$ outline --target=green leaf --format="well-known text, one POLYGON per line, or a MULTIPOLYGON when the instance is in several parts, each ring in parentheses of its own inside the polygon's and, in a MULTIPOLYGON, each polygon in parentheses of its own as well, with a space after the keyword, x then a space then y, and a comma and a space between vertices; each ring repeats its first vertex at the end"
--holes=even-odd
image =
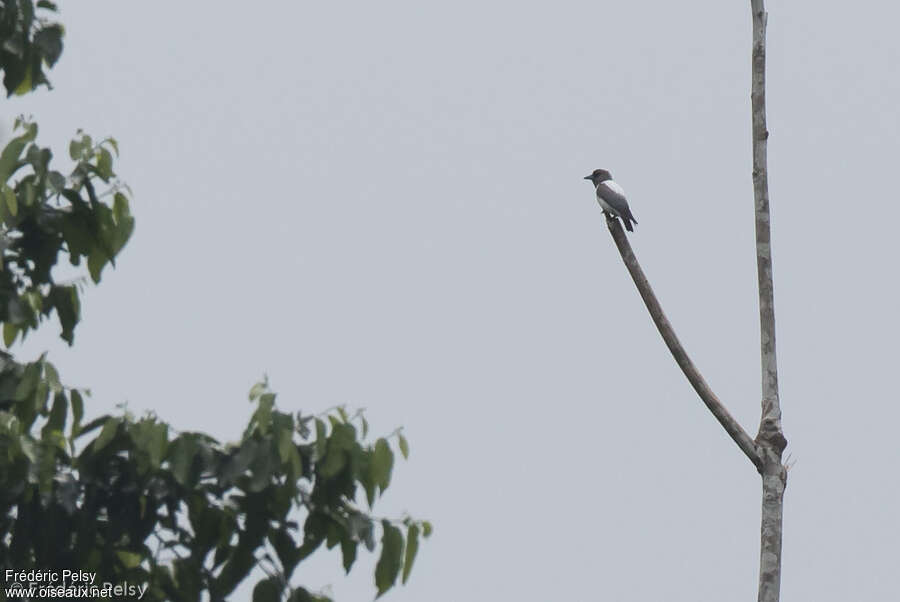
MULTIPOLYGON (((16 32, 3 42, 1 49, 18 59, 19 61, 10 61, 10 64, 5 65, 6 75, 4 78, 4 85, 8 92, 8 96, 12 94, 13 90, 24 75, 24 66, 20 62, 24 58, 25 48, 25 38, 21 32, 16 32)), ((23 120, 22 116, 15 118, 14 125, 14 129, 18 129, 23 120)))
POLYGON ((101 273, 107 261, 107 254, 102 250, 96 247, 94 247, 90 252, 88 256, 88 267, 90 275, 94 283, 100 283, 101 273))
POLYGON ((34 46, 40 50, 44 61, 51 68, 58 60, 62 52, 63 47, 62 38, 62 27, 57 24, 52 24, 38 30, 34 35, 33 42, 34 46))
POLYGON ((124 216, 119 220, 113 241, 113 250, 116 254, 121 250, 130 238, 134 230, 135 220, 130 216, 124 216))
POLYGON ((330 550, 334 548, 339 543, 348 536, 348 534, 342 523, 335 520, 331 520, 327 523, 326 532, 326 548, 330 550))
POLYGON ((319 596, 315 596, 311 594, 305 589, 301 587, 296 587, 292 592, 287 602, 333 602, 330 598, 319 596))
POLYGON ((20 443, 22 453, 28 460, 31 464, 37 464, 40 460, 40 448, 34 440, 23 438, 20 443))
POLYGON ((83 436, 100 427, 106 424, 107 421, 113 419, 108 415, 103 415, 90 421, 79 429, 77 436, 83 436))
POLYGON ((349 574, 350 571, 356 559, 357 553, 358 542, 349 538, 341 539, 342 562, 346 573, 349 574))
POLYGON ((49 396, 49 386, 46 381, 39 380, 35 388, 33 395, 33 406, 36 411, 42 414, 45 414, 47 400, 49 396))
POLYGON ((43 299, 40 292, 36 290, 31 290, 22 294, 21 298, 25 300, 33 315, 41 312, 43 305, 43 299))
POLYGON ((253 590, 252 599, 253 602, 279 602, 281 599, 282 587, 277 578, 273 576, 263 580, 257 583, 253 590))
POLYGON ((249 399, 251 402, 254 401, 262 395, 266 391, 268 387, 268 383, 264 380, 253 385, 249 393, 249 399))
MULTIPOLYGON (((129 203, 127 198, 122 192, 116 192, 114 196, 113 211, 116 222, 120 223, 127 218, 130 217, 129 203)), ((266 385, 263 383, 257 383, 260 384, 266 385)))
POLYGON ((248 489, 252 492, 259 492, 264 489, 271 483, 273 472, 276 472, 278 466, 277 457, 277 451, 272 449, 272 445, 259 445, 257 449, 249 468, 251 479, 248 489))
POLYGON ((213 582, 211 589, 215 592, 221 592, 221 597, 213 595, 213 598, 225 599, 226 595, 231 593, 234 589, 247 575, 252 570, 256 564, 256 560, 253 554, 253 550, 246 546, 240 546, 239 544, 224 565, 220 574, 213 582))
POLYGON ((381 555, 376 565, 375 574, 375 581, 378 592, 377 597, 379 597, 391 588, 395 583, 401 568, 403 551, 403 535, 399 529, 386 520, 382 520, 383 530, 381 555))
POLYGON ((398 438, 399 446, 402 456, 403 455, 404 459, 408 459, 409 455, 409 447, 408 443, 406 439, 402 434, 398 434, 398 438))
POLYGON ((5 207, 8 208, 10 214, 15 217, 17 215, 18 205, 15 192, 12 188, 5 184, 2 185, 2 196, 5 207))
POLYGON ((137 553, 123 550, 116 551, 116 556, 125 568, 130 569, 139 566, 143 559, 142 555, 137 553))
POLYGON ((172 474, 177 482, 183 486, 189 486, 192 475, 192 470, 195 458, 197 456, 198 444, 196 437, 190 434, 184 434, 174 440, 168 449, 168 459, 172 474))
POLYGON ((321 544, 324 538, 324 534, 327 522, 331 520, 320 511, 310 511, 303 526, 304 536, 303 544, 298 549, 298 560, 302 560, 307 557, 317 549, 321 544))
POLYGON ((0 154, 0 183, 5 183, 15 168, 22 152, 27 144, 31 141, 27 134, 15 138, 10 141, 0 154))
POLYGON ((25 94, 29 92, 33 89, 32 80, 32 69, 31 65, 26 65, 25 69, 25 73, 24 77, 18 87, 14 90, 14 94, 20 96, 25 94))
POLYGON ((244 474, 254 460, 260 446, 260 444, 256 439, 250 438, 246 438, 236 450, 232 449, 229 460, 221 466, 218 477, 221 482, 231 484, 244 474))
POLYGON ((48 174, 48 181, 51 187, 56 194, 61 193, 65 187, 65 177, 60 173, 56 171, 50 171, 48 174))
POLYGON ((63 389, 57 369, 49 362, 44 361, 44 373, 45 379, 53 393, 62 392, 63 389))
POLYGON ((144 419, 129 428, 133 440, 137 450, 144 452, 149 461, 150 468, 154 470, 160 466, 167 450, 168 444, 168 425, 164 423, 151 419, 144 419))
MULTIPOLYGON (((33 24, 34 16, 34 7, 31 0, 20 1, 19 4, 20 18, 25 30, 28 31, 33 24)), ((8 4, 5 1, 4 4, 8 4)))
POLYGON ((76 434, 79 427, 84 414, 84 402, 81 394, 77 389, 72 389, 70 393, 70 397, 73 415, 73 428, 72 426, 73 436, 76 434))
POLYGON ((80 139, 71 139, 69 146, 69 154, 71 159, 75 161, 79 160, 82 152, 82 144, 80 139))
POLYGON ((81 213, 84 206, 83 200, 71 189, 64 189, 63 195, 72 205, 74 212, 61 219, 60 228, 63 236, 73 265, 78 265, 78 259, 82 256, 87 256, 91 251, 93 244, 93 239, 89 231, 90 227, 81 213))
POLYGON ((274 393, 269 392, 260 396, 258 408, 255 415, 258 424, 262 433, 267 434, 270 429, 272 421, 272 413, 276 396, 274 393))
POLYGON ((56 474, 56 455, 51 448, 53 447, 52 441, 53 437, 47 437, 51 445, 43 447, 40 454, 38 470, 38 482, 39 490, 42 495, 46 495, 50 493, 53 483, 53 479, 56 474))
POLYGON ((290 429, 281 428, 275 434, 276 436, 278 452, 281 463, 286 463, 290 461, 291 451, 295 450, 292 439, 292 433, 290 429))
POLYGON ((71 345, 72 345, 74 337, 74 329, 80 319, 80 302, 76 286, 53 286, 48 297, 52 305, 56 310, 59 321, 62 328, 61 337, 71 345))
POLYGON ((101 148, 96 152, 97 162, 97 172, 104 181, 108 181, 113 175, 112 166, 112 154, 105 148, 101 148))
POLYGON ((3 338, 5 346, 8 348, 12 345, 15 339, 19 332, 19 328, 17 325, 10 322, 3 322, 3 338))
POLYGON ((423 534, 426 538, 430 537, 433 531, 433 528, 431 523, 427 521, 422 521, 422 530, 423 534))
POLYGON ((54 396, 54 400, 50 414, 47 422, 42 430, 42 437, 46 439, 52 431, 62 432, 64 428, 67 415, 68 405, 68 401, 64 392, 60 390, 54 396))
POLYGON ((105 422, 98 437, 94 441, 93 448, 94 452, 98 452, 101 450, 112 441, 117 433, 121 421, 117 418, 108 418, 105 422))
POLYGON ((40 380, 41 370, 41 366, 40 362, 34 362, 27 365, 16 389, 13 398, 18 401, 23 401, 29 398, 33 393, 40 380))
POLYGON ((275 551, 287 577, 291 575, 298 561, 298 547, 295 541, 289 533, 286 527, 278 529, 270 529, 267 537, 272 546, 275 551))
POLYGON ((315 419, 316 435, 315 446, 317 459, 320 459, 324 457, 326 451, 327 441, 327 431, 325 422, 318 418, 315 419))
POLYGON ((347 451, 352 444, 354 438, 352 432, 346 430, 350 425, 338 424, 332 431, 331 435, 328 439, 324 458, 320 465, 320 473, 323 477, 328 478, 334 477, 343 470, 347 462, 347 451))
POLYGON ((382 492, 389 486, 393 464, 393 454, 387 442, 384 438, 379 438, 376 443, 370 464, 370 475, 374 483, 379 487, 382 492))
POLYGON ((376 488, 375 484, 370 476, 365 475, 362 480, 363 487, 365 492, 368 505, 370 509, 373 508, 375 502, 376 488))
POLYGON ((285 429, 280 432, 278 442, 279 455, 283 463, 288 463, 290 471, 288 477, 294 480, 298 479, 303 474, 302 461, 296 445, 293 444, 292 431, 285 429))
POLYGON ((406 584, 410 574, 418 550, 419 538, 419 527, 414 523, 408 526, 407 540, 405 554, 402 579, 402 583, 406 584))
POLYGON ((33 206, 36 196, 34 187, 30 181, 24 181, 21 186, 22 188, 23 201, 25 206, 28 207, 33 206))
POLYGON ((18 205, 17 200, 15 194, 6 194, 7 191, 11 193, 12 191, 7 186, 7 188, 4 194, 4 199, 11 215, 14 217, 18 214, 18 205))

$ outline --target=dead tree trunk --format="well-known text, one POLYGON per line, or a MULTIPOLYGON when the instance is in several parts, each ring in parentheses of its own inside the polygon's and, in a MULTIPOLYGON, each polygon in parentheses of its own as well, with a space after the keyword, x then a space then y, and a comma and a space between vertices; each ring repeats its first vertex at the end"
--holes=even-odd
POLYGON ((778 387, 769 203, 767 169, 767 138, 765 95, 766 40, 767 14, 762 0, 751 0, 753 31, 751 95, 753 158, 753 176, 759 303, 761 336, 762 412, 759 430, 756 440, 763 458, 762 479, 763 490, 762 505, 760 568, 758 602, 777 602, 780 596, 783 502, 787 473, 782 461, 782 454, 787 442, 783 434, 778 387))
POLYGON ((622 258, 657 328, 676 361, 701 399, 762 476, 762 499, 760 567, 758 602, 778 602, 780 595, 783 501, 787 472, 782 462, 782 454, 787 444, 782 430, 777 371, 769 202, 767 174, 767 138, 765 103, 765 35, 767 15, 762 0, 751 0, 753 28, 751 94, 753 178, 761 338, 762 413, 758 434, 753 440, 714 394, 690 359, 676 336, 636 258, 618 219, 607 215, 607 224, 622 258))

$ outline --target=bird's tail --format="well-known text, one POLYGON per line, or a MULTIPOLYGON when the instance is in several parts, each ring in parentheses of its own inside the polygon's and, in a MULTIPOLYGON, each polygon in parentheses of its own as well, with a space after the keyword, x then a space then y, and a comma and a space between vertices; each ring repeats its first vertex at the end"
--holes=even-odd
POLYGON ((633 228, 630 222, 634 222, 634 224, 637 224, 637 220, 634 217, 629 208, 624 213, 621 217, 627 231, 633 232, 633 228))

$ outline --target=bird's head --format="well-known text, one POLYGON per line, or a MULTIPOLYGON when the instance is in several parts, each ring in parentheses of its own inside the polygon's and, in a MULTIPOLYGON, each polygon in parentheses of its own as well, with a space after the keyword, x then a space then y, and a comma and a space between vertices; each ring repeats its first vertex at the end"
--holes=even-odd
POLYGON ((611 180, 612 178, 610 172, 604 169, 596 169, 589 175, 584 177, 584 179, 592 181, 592 183, 596 185, 604 181, 611 180))

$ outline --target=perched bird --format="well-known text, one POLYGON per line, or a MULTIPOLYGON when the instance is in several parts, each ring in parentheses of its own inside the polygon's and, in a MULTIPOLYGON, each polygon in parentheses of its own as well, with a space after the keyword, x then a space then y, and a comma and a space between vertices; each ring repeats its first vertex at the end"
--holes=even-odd
POLYGON ((597 200, 605 212, 621 219, 625 227, 629 232, 633 232, 632 222, 637 225, 637 221, 634 217, 628 205, 624 190, 613 180, 609 171, 602 169, 597 169, 583 179, 591 181, 595 187, 597 200))

